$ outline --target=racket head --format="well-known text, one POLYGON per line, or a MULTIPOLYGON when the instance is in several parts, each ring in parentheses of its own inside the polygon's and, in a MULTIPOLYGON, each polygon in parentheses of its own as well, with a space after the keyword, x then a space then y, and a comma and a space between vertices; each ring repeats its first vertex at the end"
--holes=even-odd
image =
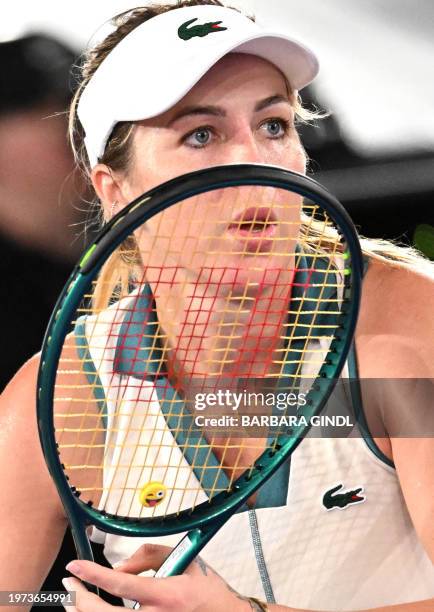
MULTIPOLYGON (((126 319, 132 338, 147 335, 137 332, 135 314, 147 312, 146 329, 158 330, 149 346, 133 345, 119 363, 122 376, 143 386, 143 374, 151 374, 153 387, 157 390, 159 409, 167 403, 170 419, 188 418, 169 379, 174 374, 165 370, 168 352, 160 350, 155 358, 156 341, 170 343, 160 335, 164 325, 170 327, 170 316, 163 322, 148 319, 159 312, 157 287, 175 283, 173 254, 186 253, 202 275, 198 286, 230 287, 230 300, 237 299, 243 312, 254 299, 244 287, 277 286, 280 292, 289 277, 291 301, 277 316, 284 340, 271 379, 287 380, 289 389, 300 372, 303 354, 295 359, 292 345, 301 340, 293 334, 307 326, 309 335, 318 331, 329 339, 306 395, 306 403, 300 412, 308 419, 322 410, 344 365, 353 337, 360 303, 362 258, 357 235, 347 212, 327 190, 312 179, 278 167, 242 164, 206 169, 173 179, 138 198, 109 222, 81 258, 58 301, 43 344, 38 382, 38 425, 45 458, 71 521, 92 523, 104 531, 126 535, 165 535, 199 527, 208 521, 218 521, 244 503, 299 444, 310 428, 302 425, 283 430, 266 442, 264 452, 249 464, 240 476, 234 466, 231 476, 221 484, 222 463, 208 465, 211 444, 189 426, 169 425, 185 434, 180 443, 173 435, 175 447, 196 447, 192 465, 202 471, 197 479, 201 490, 206 473, 212 473, 215 483, 205 501, 198 491, 193 504, 178 503, 143 505, 138 513, 131 510, 138 497, 147 500, 141 484, 176 499, 176 479, 167 486, 153 469, 130 487, 129 512, 101 504, 101 499, 87 489, 104 490, 106 484, 92 476, 98 468, 107 467, 107 436, 113 434, 103 420, 108 390, 101 382, 98 371, 87 370, 84 385, 83 364, 93 362, 88 346, 79 346, 81 333, 72 338, 71 331, 118 307, 123 317, 111 333, 120 336, 126 319), (110 306, 96 313, 90 302, 95 296, 94 287, 109 259, 121 249, 130 269, 140 268, 130 291, 114 298, 112 293, 110 306), (215 219, 218 212, 226 229, 230 224, 231 263, 235 255, 251 263, 237 267, 235 277, 226 251, 216 252, 216 232, 207 221, 215 219), (78 448, 91 448, 91 453, 103 453, 103 463, 83 461, 83 452, 73 465, 70 460, 78 448), (277 236, 254 235, 251 208, 255 209, 253 221, 279 227, 277 236), (337 294, 326 299, 333 311, 322 314, 324 292, 331 291, 337 294), (180 230, 184 219, 189 218, 187 235, 180 230), (141 379, 134 376, 136 363, 141 363, 141 379), (87 415, 75 408, 84 401, 87 415), (78 482, 74 481, 76 471, 86 475, 78 482), (123 301, 132 299, 134 306, 125 308, 123 301), (340 270, 335 267, 337 257, 344 266, 340 270), (237 214, 248 209, 250 218, 237 214), (206 453, 199 466, 195 458, 206 453), (303 218, 304 235, 300 229, 300 214, 303 218), (146 232, 153 226, 151 243, 146 232), (56 402, 63 409, 54 415, 56 402), (207 215, 196 214, 206 206, 207 215), (269 260, 284 262, 273 267, 269 260), (172 409, 181 405, 181 415, 172 409), (69 435, 65 444, 60 434, 69 435), (92 400, 83 397, 92 391, 92 400), (65 410, 65 389, 68 406, 65 410)), ((210 376, 203 364, 192 374, 202 383, 224 374, 229 354, 240 348, 235 344, 216 348, 206 363, 218 361, 210 376), (226 359, 214 359, 220 349, 226 359)), ((258 378, 270 375, 240 369, 237 377, 258 378)), ((127 483, 132 471, 123 465, 123 478, 127 483)), ((105 339, 97 338, 98 351, 105 339)), ((119 460, 115 460, 111 457, 119 474, 119 460)), ((232 344, 234 325, 229 324, 232 344)), ((182 346, 175 352, 187 355, 182 346)), ((225 312, 219 326, 226 325, 225 312)), ((256 351, 243 347, 246 355, 256 351)), ((134 458, 139 442, 129 456, 134 458)), ((149 457, 149 443, 144 458, 149 457)), ((209 304, 202 310, 212 311, 209 304)))

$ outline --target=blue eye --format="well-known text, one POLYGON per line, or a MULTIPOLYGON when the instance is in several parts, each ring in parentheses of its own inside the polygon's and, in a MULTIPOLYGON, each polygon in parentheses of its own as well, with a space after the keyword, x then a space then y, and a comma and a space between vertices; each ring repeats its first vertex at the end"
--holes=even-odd
POLYGON ((282 119, 270 119, 265 122, 261 127, 265 127, 269 136, 273 138, 280 138, 284 136, 288 131, 289 126, 289 122, 282 119))
POLYGON ((212 135, 211 129, 207 127, 201 127, 196 129, 184 138, 184 142, 190 146, 197 148, 200 148, 205 146, 210 142, 212 135))

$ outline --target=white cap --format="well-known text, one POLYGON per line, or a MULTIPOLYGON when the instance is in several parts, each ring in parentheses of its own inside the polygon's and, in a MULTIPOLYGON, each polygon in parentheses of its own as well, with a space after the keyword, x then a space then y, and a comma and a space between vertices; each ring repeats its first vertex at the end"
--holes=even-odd
POLYGON ((91 167, 97 164, 104 151, 108 139, 115 125, 121 121, 139 121, 156 116, 168 110, 186 95, 189 91, 216 62, 230 52, 253 54, 269 61, 283 73, 293 90, 300 90, 311 82, 318 73, 318 60, 312 51, 298 42, 284 35, 269 31, 235 10, 212 5, 202 5, 174 9, 150 19, 137 27, 118 43, 100 65, 83 91, 78 106, 78 116, 85 131, 85 143, 91 167))

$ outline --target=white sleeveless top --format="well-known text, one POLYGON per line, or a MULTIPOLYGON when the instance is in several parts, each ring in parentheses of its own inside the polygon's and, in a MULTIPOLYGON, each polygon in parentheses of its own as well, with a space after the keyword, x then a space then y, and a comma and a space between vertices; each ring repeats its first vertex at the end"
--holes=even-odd
MULTIPOLYGON (((280 505, 239 512, 228 521, 200 553, 203 559, 240 593, 291 607, 321 611, 352 611, 426 599, 434 596, 434 567, 418 539, 406 507, 395 470, 375 455, 361 437, 337 438, 320 438, 309 435, 297 448, 291 458, 286 498, 280 505), (361 488, 361 501, 341 507, 326 508, 322 500, 327 491, 331 497, 340 484, 339 493, 361 488)), ((116 319, 115 311, 109 308, 96 318, 90 317, 83 321, 77 336, 100 337, 100 349, 94 345, 89 350, 103 389, 122 389, 122 417, 115 417, 116 397, 106 396, 106 409, 111 434, 103 478, 107 488, 120 478, 119 484, 123 486, 125 474, 116 465, 129 462, 124 432, 134 424, 133 402, 138 398, 150 403, 149 414, 159 420, 160 435, 171 444, 173 436, 161 411, 152 382, 132 376, 113 373, 117 339, 123 319, 116 319)), ((183 534, 154 538, 129 538, 103 533, 94 529, 92 540, 104 544, 105 557, 112 564, 128 558, 146 541, 175 547, 183 534)), ((112 493, 100 500, 106 511, 136 516, 143 510, 135 493, 129 495, 112 493)), ((158 464, 151 473, 142 472, 141 482, 163 480, 169 489, 172 477, 165 467, 167 460, 164 453, 146 460, 147 464, 158 464)), ((196 480, 190 466, 179 449, 175 464, 181 465, 182 478, 196 480)), ((178 499, 173 498, 154 509, 156 514, 170 512, 170 507, 179 508, 178 499)), ((143 419, 131 429, 146 431, 143 419)), ((195 504, 208 499, 205 490, 199 499, 194 495, 195 504)), ((135 457, 134 463, 144 465, 145 457, 135 457)), ((188 494, 182 506, 190 507, 188 494)))

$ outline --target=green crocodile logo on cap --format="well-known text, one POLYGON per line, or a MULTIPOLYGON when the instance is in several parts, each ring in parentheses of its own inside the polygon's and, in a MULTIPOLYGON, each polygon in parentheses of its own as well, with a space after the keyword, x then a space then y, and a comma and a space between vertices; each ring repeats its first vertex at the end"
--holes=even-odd
POLYGON ((220 27, 221 21, 210 22, 196 25, 192 26, 192 25, 198 18, 194 18, 184 23, 179 27, 178 32, 178 36, 182 39, 186 41, 194 37, 203 37, 209 34, 226 30, 228 29, 225 27, 220 27))

